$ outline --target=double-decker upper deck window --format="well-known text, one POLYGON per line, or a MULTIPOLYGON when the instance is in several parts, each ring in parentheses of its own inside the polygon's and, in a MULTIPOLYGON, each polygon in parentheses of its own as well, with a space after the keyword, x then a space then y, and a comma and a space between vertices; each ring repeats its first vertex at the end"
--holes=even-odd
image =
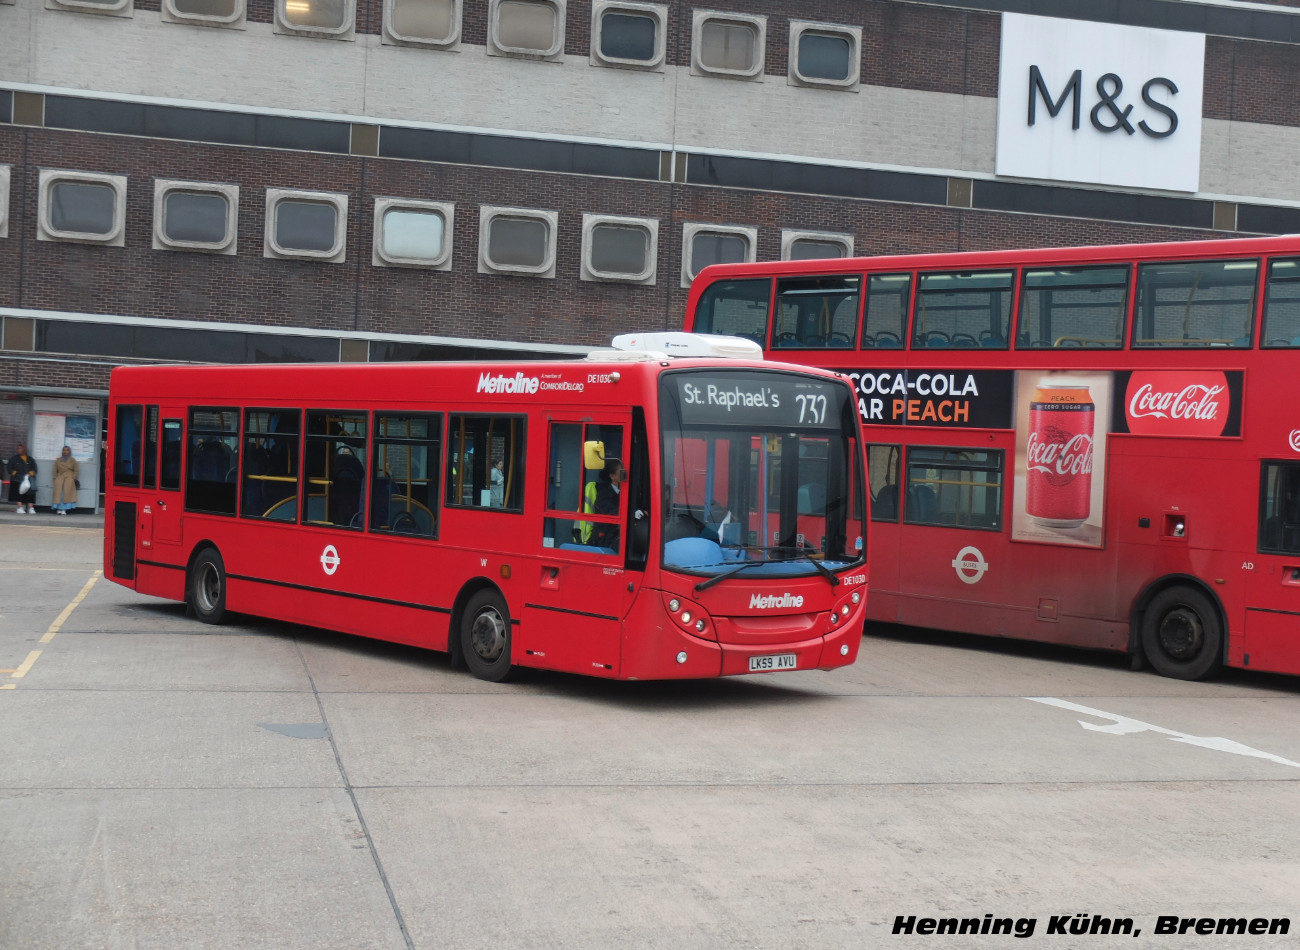
POLYGON ((911 295, 912 279, 911 274, 876 274, 868 277, 868 290, 861 343, 862 348, 902 348, 911 295))
POLYGON ((1261 347, 1300 347, 1300 259, 1272 260, 1269 267, 1261 340, 1261 347))
POLYGON ((937 273, 920 274, 911 342, 914 348, 1006 348, 1013 283, 1013 271, 937 273))
POLYGON ((441 47, 451 46, 459 40, 461 19, 461 0, 386 0, 384 16, 384 38, 398 42, 441 47))
POLYGON ((503 510, 516 513, 522 511, 526 446, 525 420, 521 417, 491 415, 452 415, 448 424, 449 457, 445 501, 448 506, 503 510))
POLYGON ((1145 348, 1226 347, 1249 348, 1252 341, 1254 304, 1259 268, 1258 260, 1196 261, 1144 264, 1139 267, 1132 346, 1145 348))
POLYGON ((1016 348, 1073 347, 1096 349, 1114 349, 1123 347, 1129 271, 1127 266, 1059 268, 1024 271, 1023 278, 1016 348))
POLYGON ((188 462, 185 501, 185 510, 231 515, 236 513, 236 495, 239 460, 239 410, 232 408, 193 407, 190 411, 188 462))
POLYGON ((243 516, 290 522, 297 522, 299 489, 299 435, 301 427, 301 412, 297 409, 250 409, 245 412, 244 449, 241 512, 243 516))
POLYGON ((437 488, 441 462, 441 416, 420 414, 381 414, 375 416, 370 530, 432 538, 437 536, 437 488))
POLYGON ((361 529, 364 522, 366 475, 365 471, 367 420, 365 413, 353 411, 310 411, 307 415, 304 470, 306 475, 303 493, 303 524, 323 524, 361 529))
POLYGON ((905 523, 993 530, 1000 530, 1002 525, 1002 497, 1004 452, 977 449, 934 447, 909 447, 906 456, 906 483, 903 511, 905 523))
POLYGON ((768 316, 772 283, 768 278, 716 281, 708 286, 698 299, 693 329, 697 332, 744 337, 762 345, 766 343, 768 316))
POLYGON ((777 348, 804 348, 851 349, 856 335, 860 277, 829 276, 805 278, 785 278, 778 281, 776 315, 772 347, 777 348))

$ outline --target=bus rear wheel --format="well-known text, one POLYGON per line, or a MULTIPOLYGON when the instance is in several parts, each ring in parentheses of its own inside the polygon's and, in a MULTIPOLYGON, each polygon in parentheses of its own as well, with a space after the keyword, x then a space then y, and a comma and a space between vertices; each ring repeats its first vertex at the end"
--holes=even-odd
POLYGON ((1197 680, 1216 672, 1222 664, 1223 632, 1217 609, 1209 597, 1194 588, 1180 586, 1167 589, 1157 594, 1146 608, 1141 621, 1141 639, 1143 651, 1154 669, 1162 675, 1185 680, 1197 680))
POLYGON ((187 585, 188 589, 188 603, 195 617, 202 622, 210 624, 219 624, 225 619, 226 577, 223 561, 219 553, 213 548, 205 548, 195 559, 190 569, 187 585))
POLYGON ((470 671, 478 678, 492 682, 500 682, 506 679, 511 671, 511 625, 507 606, 497 591, 484 589, 473 594, 466 604, 461 618, 460 637, 461 653, 470 671))

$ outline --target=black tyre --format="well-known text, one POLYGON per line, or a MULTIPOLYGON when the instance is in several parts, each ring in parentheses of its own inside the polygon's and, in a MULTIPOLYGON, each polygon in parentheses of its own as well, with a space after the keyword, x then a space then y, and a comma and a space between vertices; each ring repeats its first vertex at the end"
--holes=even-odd
POLYGON ((1189 680, 1201 679, 1217 671, 1222 666, 1223 648, 1223 630, 1216 604, 1205 594, 1191 587, 1173 587, 1158 593, 1146 608, 1141 621, 1141 642, 1145 656, 1157 672, 1168 677, 1189 680))
POLYGON ((466 665, 476 677, 493 682, 501 682, 509 676, 511 671, 511 625, 507 606, 497 591, 484 589, 471 596, 462 614, 460 628, 460 646, 466 665))
POLYGON ((222 559, 215 548, 207 548, 196 557, 190 569, 187 584, 187 602, 194 616, 203 623, 220 624, 226 616, 226 576, 222 559))

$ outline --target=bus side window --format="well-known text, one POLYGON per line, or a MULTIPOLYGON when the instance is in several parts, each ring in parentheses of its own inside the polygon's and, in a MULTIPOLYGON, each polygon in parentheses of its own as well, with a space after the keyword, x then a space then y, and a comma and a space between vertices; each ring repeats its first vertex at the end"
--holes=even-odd
POLYGON ((280 409, 268 410, 250 409, 245 412, 244 433, 244 465, 241 504, 241 516, 292 522, 298 521, 299 471, 299 438, 301 423, 301 411, 296 409, 280 409))
POLYGON ((375 416, 374 456, 371 469, 371 499, 370 530, 430 538, 437 538, 437 489, 441 460, 441 416, 418 414, 379 414, 375 416))
POLYGON ((188 464, 185 499, 185 510, 231 515, 236 514, 240 416, 236 408, 192 407, 190 411, 188 464))
POLYGON ((114 437, 113 474, 113 484, 121 486, 139 487, 141 479, 141 461, 140 457, 143 420, 143 407, 139 405, 118 405, 114 437))
POLYGON ((303 523, 325 524, 360 529, 363 525, 365 506, 367 423, 366 413, 354 411, 316 411, 307 413, 304 469, 305 473, 303 496, 303 523))
POLYGON ((877 348, 896 349, 903 348, 906 330, 905 324, 910 305, 912 278, 910 274, 878 274, 869 276, 867 300, 861 340, 861 348, 877 348))
POLYGON ((525 418, 516 416, 454 415, 449 417, 448 434, 450 449, 445 498, 447 506, 489 509, 518 513, 523 510, 525 461, 527 448, 525 418))
POLYGON ((694 316, 693 332, 745 337, 765 346, 768 327, 768 312, 771 289, 770 278, 738 280, 721 280, 707 287, 699 299, 694 316))
POLYGON ((1274 461, 1262 463, 1261 482, 1261 500, 1259 534, 1259 548, 1261 552, 1300 554, 1300 464, 1274 461))

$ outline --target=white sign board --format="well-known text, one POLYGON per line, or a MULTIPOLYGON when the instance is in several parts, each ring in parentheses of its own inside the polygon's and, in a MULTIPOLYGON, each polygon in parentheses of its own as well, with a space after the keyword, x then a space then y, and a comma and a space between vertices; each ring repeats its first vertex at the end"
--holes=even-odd
POLYGON ((1205 37, 1199 34, 1005 13, 1002 18, 996 165, 997 175, 1191 192, 1199 189, 1205 37))

